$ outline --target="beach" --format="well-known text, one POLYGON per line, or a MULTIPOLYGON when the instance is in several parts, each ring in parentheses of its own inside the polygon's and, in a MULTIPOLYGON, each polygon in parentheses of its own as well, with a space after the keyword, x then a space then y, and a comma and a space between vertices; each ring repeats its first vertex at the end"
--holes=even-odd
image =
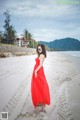
POLYGON ((8 112, 8 119, 11 120, 80 120, 80 93, 79 95, 80 87, 80 57, 77 57, 62 53, 56 52, 57 51, 53 52, 47 52, 47 57, 44 62, 43 66, 44 66, 45 75, 50 89, 50 92, 51 104, 46 106, 45 111, 46 109, 46 113, 39 112, 38 114, 34 112, 34 107, 32 103, 31 96, 31 79, 34 66, 35 62, 35 58, 38 56, 36 54, 32 55, 19 56, 13 57, 1 58, 0 61, 0 112, 8 112))

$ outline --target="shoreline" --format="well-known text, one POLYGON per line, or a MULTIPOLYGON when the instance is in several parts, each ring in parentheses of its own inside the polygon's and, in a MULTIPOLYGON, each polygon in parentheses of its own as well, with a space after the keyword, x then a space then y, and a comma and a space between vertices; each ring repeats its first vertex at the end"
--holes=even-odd
MULTIPOLYGON (((17 56, 33 55, 36 54, 36 48, 20 47, 15 45, 4 45, 4 44, 0 45, 0 58, 6 58, 6 57, 16 57, 17 56)), ((66 55, 75 56, 75 57, 80 57, 80 54, 76 55, 73 54, 73 52, 80 52, 80 51, 46 51, 51 53, 51 52, 58 52, 66 55), (70 55, 71 52, 72 52, 72 55, 70 55), (65 52, 68 52, 68 53, 65 52), (68 54, 69 53, 69 54, 68 54), (78 56, 79 55, 79 56, 78 56)), ((77 54, 75 53, 75 54, 77 54)))

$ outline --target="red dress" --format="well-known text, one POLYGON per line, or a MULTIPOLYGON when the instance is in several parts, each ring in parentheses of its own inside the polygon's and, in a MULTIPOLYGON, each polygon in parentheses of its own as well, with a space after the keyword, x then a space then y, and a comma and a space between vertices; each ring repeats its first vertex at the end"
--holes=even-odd
POLYGON ((39 103, 50 105, 50 95, 49 88, 44 72, 44 70, 43 65, 37 72, 37 76, 36 78, 34 72, 36 68, 37 68, 40 63, 40 61, 38 57, 35 59, 36 63, 34 67, 34 68, 31 81, 31 89, 32 101, 35 108, 39 103))

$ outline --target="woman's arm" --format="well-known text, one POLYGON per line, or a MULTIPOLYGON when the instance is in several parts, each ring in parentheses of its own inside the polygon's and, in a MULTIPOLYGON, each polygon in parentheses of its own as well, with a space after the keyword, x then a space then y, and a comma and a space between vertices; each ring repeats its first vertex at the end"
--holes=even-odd
POLYGON ((38 67, 37 67, 35 71, 35 76, 37 72, 41 67, 42 67, 45 56, 42 54, 40 56, 40 63, 38 67))

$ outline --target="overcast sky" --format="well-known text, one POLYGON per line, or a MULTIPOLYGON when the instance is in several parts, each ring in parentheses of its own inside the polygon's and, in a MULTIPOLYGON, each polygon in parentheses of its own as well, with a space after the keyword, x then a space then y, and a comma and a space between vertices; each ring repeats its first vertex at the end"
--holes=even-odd
POLYGON ((23 33, 24 29, 28 29, 33 35, 35 40, 36 39, 38 42, 39 40, 44 41, 54 41, 52 40, 68 37, 76 38, 80 40, 80 0, 12 0, 0 0, 0 30, 4 31, 3 27, 4 23, 5 16, 2 14, 7 10, 11 11, 10 12, 11 18, 11 23, 14 27, 17 32, 18 36, 19 36, 23 33))

